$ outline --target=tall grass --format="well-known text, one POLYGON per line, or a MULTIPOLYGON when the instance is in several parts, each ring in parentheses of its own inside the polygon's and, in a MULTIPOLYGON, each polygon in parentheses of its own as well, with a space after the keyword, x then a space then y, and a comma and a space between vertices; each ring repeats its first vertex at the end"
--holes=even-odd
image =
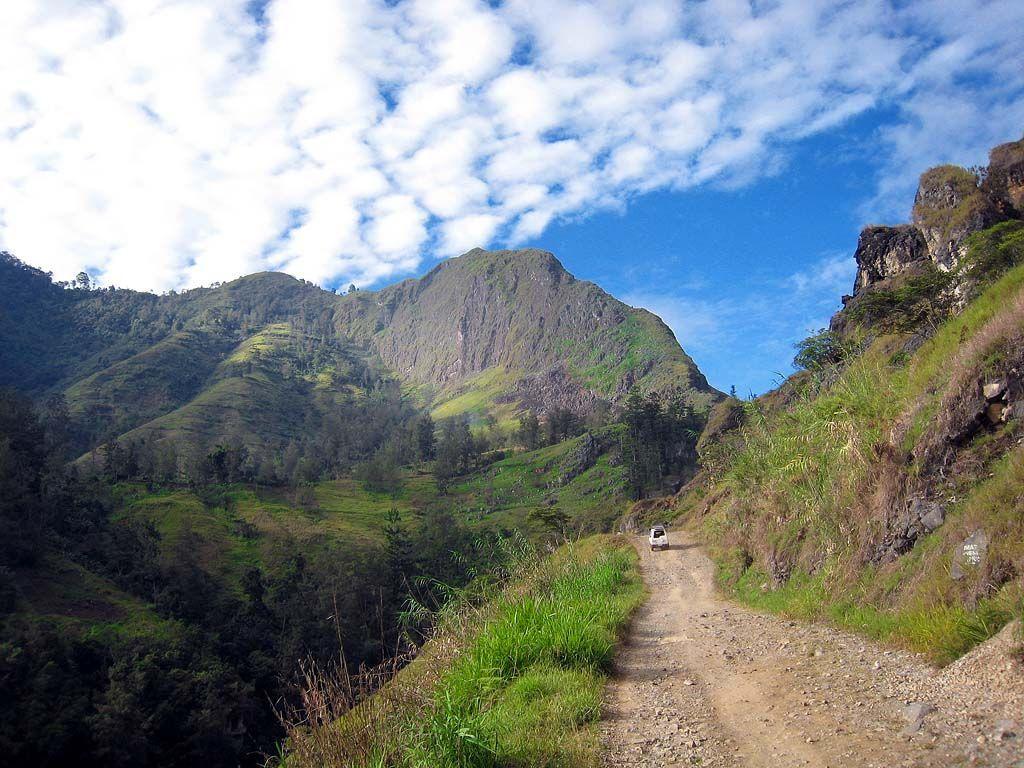
POLYGON ((705 536, 716 547, 722 583, 744 601, 766 609, 835 623, 930 654, 938 662, 948 662, 990 636, 1021 611, 1021 565, 1024 561, 1024 452, 1018 441, 1024 429, 1018 416, 1003 428, 979 431, 976 441, 964 442, 977 412, 981 381, 1009 376, 1024 362, 1024 264, 1004 273, 914 352, 895 363, 892 353, 906 338, 893 336, 876 338, 838 377, 806 391, 783 409, 771 411, 750 403, 742 432, 733 438, 734 453, 704 502, 687 499, 702 520, 705 536), (890 543, 902 533, 909 498, 925 496, 945 504, 946 522, 932 534, 917 531, 909 552, 890 543), (984 564, 955 580, 951 574, 955 548, 975 530, 984 530, 991 540, 984 564))
POLYGON ((529 549, 521 549, 501 573, 482 580, 471 593, 455 594, 436 618, 437 632, 417 659, 387 684, 353 692, 351 682, 339 675, 306 674, 307 712, 289 721, 289 740, 276 764, 290 768, 356 766, 366 768, 492 768, 496 766, 597 766, 599 741, 593 724, 600 715, 601 693, 619 635, 644 594, 634 550, 610 537, 596 537, 562 547, 548 558, 540 559, 529 549))
POLYGON ((539 569, 527 594, 506 596, 455 664, 442 676, 425 726, 419 732, 410 756, 412 765, 470 768, 500 765, 596 765, 597 741, 589 725, 599 717, 601 691, 605 674, 610 668, 617 637, 644 594, 632 549, 610 547, 606 544, 565 550, 539 569))

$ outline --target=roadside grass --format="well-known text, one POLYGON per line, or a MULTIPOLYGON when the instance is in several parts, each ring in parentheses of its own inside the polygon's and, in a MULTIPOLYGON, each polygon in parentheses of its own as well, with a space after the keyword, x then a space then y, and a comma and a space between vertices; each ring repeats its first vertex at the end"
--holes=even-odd
POLYGON ((848 593, 828 588, 823 578, 803 574, 795 576, 779 588, 772 590, 761 589, 770 577, 759 568, 749 568, 729 590, 731 595, 752 608, 804 621, 824 621, 875 640, 925 654, 932 662, 941 666, 949 663, 996 634, 1020 613, 1021 590, 1011 588, 970 608, 963 605, 941 604, 927 607, 915 606, 894 610, 860 602, 848 593))
POLYGON ((749 406, 739 448, 733 451, 721 480, 701 494, 691 493, 678 501, 681 514, 700 525, 718 560, 720 580, 728 592, 753 607, 803 619, 824 620, 880 640, 925 653, 938 664, 948 663, 993 635, 1021 612, 1023 589, 1019 565, 1024 559, 1024 450, 1019 441, 1023 430, 1019 416, 990 434, 985 431, 957 448, 957 464, 928 486, 929 497, 943 502, 946 520, 935 532, 921 535, 908 552, 875 562, 891 516, 898 516, 909 492, 921 493, 922 472, 933 472, 961 403, 970 404, 980 381, 1017 363, 1024 307, 1024 265, 1017 265, 986 287, 961 313, 947 322, 903 363, 893 362, 891 337, 878 337, 832 384, 810 391, 780 412, 749 406), (990 541, 983 565, 952 577, 957 546, 976 531, 984 531, 990 541))
POLYGON ((610 536, 599 536, 566 545, 544 560, 526 559, 527 567, 512 570, 512 576, 486 604, 458 603, 446 607, 436 637, 425 647, 422 656, 368 702, 381 697, 395 702, 399 712, 374 719, 383 732, 368 736, 364 727, 348 746, 331 741, 331 735, 350 728, 353 718, 362 723, 359 705, 335 721, 316 726, 329 730, 318 742, 332 745, 333 753, 308 749, 318 739, 305 724, 292 727, 282 763, 290 768, 315 764, 329 768, 351 765, 417 768, 494 768, 498 766, 598 766, 599 742, 595 724, 600 715, 602 690, 619 639, 634 609, 642 602, 645 593, 633 547, 610 536), (344 751, 348 748, 361 751, 357 761, 344 751))

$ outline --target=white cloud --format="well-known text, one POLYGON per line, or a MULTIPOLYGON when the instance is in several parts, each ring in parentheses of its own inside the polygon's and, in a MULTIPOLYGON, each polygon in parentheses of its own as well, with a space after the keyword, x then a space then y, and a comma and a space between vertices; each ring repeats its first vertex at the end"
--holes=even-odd
POLYGON ((966 0, 955 7, 939 0, 748 4, 717 0, 691 5, 668 0, 406 0, 269 0, 258 21, 248 0, 84 0, 76 3, 0 2, 0 246, 65 278, 86 267, 104 283, 163 290, 230 278, 257 269, 278 268, 327 284, 375 281, 413 270, 425 256, 447 255, 472 245, 511 244, 540 234, 554 220, 621 203, 639 191, 714 182, 739 186, 780 169, 787 144, 829 129, 880 104, 896 116, 879 129, 879 156, 888 168, 864 214, 899 219, 918 171, 938 161, 981 162, 985 147, 1018 134, 1024 124, 1024 6, 1013 0, 966 0))
POLYGON ((443 226, 443 242, 441 252, 447 256, 457 255, 489 242, 502 221, 500 216, 489 214, 477 214, 463 217, 446 222, 443 226))

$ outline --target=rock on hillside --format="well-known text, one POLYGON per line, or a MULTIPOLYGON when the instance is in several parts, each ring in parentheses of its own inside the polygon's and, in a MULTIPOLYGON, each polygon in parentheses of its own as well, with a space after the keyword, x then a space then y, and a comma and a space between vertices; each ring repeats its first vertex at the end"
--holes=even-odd
POLYGON ((921 177, 912 212, 912 224, 897 226, 868 226, 861 233, 855 257, 858 266, 854 289, 855 296, 914 267, 926 266, 930 262, 943 271, 955 268, 966 254, 966 241, 971 234, 1004 220, 1024 217, 1024 139, 995 147, 990 153, 990 164, 980 175, 957 166, 946 165, 927 170, 921 177))
POLYGON ((928 246, 921 231, 913 225, 903 225, 898 227, 876 226, 867 227, 861 232, 856 252, 857 270, 854 293, 883 280, 902 273, 907 267, 928 257, 928 246))

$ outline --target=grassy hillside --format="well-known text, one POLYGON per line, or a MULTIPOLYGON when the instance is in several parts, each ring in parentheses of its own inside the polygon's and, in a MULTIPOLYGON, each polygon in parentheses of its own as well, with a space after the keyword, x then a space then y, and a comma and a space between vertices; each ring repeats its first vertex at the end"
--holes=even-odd
POLYGON ((332 673, 308 675, 307 714, 315 715, 292 726, 278 762, 282 768, 401 765, 446 768, 505 765, 596 767, 599 763, 599 737, 595 726, 600 714, 602 690, 616 642, 629 617, 645 596, 634 549, 610 537, 596 537, 565 546, 543 561, 527 549, 506 562, 506 576, 496 582, 480 583, 453 599, 441 612, 433 639, 425 646, 422 655, 371 699, 356 698, 332 673))
POLYGON ((574 279, 551 254, 536 250, 489 252, 477 250, 443 263, 419 280, 408 280, 381 290, 340 296, 282 274, 259 273, 221 285, 159 296, 125 290, 68 289, 5 253, 0 261, 0 287, 6 298, 0 310, 0 343, 7 352, 0 382, 39 398, 60 394, 67 399, 76 449, 80 454, 116 437, 196 440, 208 446, 234 437, 256 452, 280 450, 288 441, 317 430, 335 401, 374 389, 382 380, 400 381, 411 403, 432 410, 437 418, 467 416, 478 426, 494 423, 507 435, 524 410, 569 409, 582 416, 603 401, 619 401, 634 387, 644 391, 680 390, 701 414, 719 397, 658 317, 626 306, 591 283, 574 279))
MULTIPOLYGON (((1024 268, 1021 264, 997 278, 922 344, 917 334, 874 331, 862 337, 863 350, 835 377, 804 377, 797 395, 781 407, 759 402, 747 404, 743 427, 720 436, 719 476, 705 474, 672 504, 678 516, 700 528, 717 549, 724 583, 750 603, 803 616, 820 617, 927 652, 940 661, 949 661, 994 632, 1021 610, 1024 597, 1024 454, 1021 409, 1021 372, 1024 368, 1024 268)), ((1024 250, 1015 245, 1016 227, 1004 227, 998 235, 1003 246, 1020 250, 1008 263, 1024 261, 1024 250)))

